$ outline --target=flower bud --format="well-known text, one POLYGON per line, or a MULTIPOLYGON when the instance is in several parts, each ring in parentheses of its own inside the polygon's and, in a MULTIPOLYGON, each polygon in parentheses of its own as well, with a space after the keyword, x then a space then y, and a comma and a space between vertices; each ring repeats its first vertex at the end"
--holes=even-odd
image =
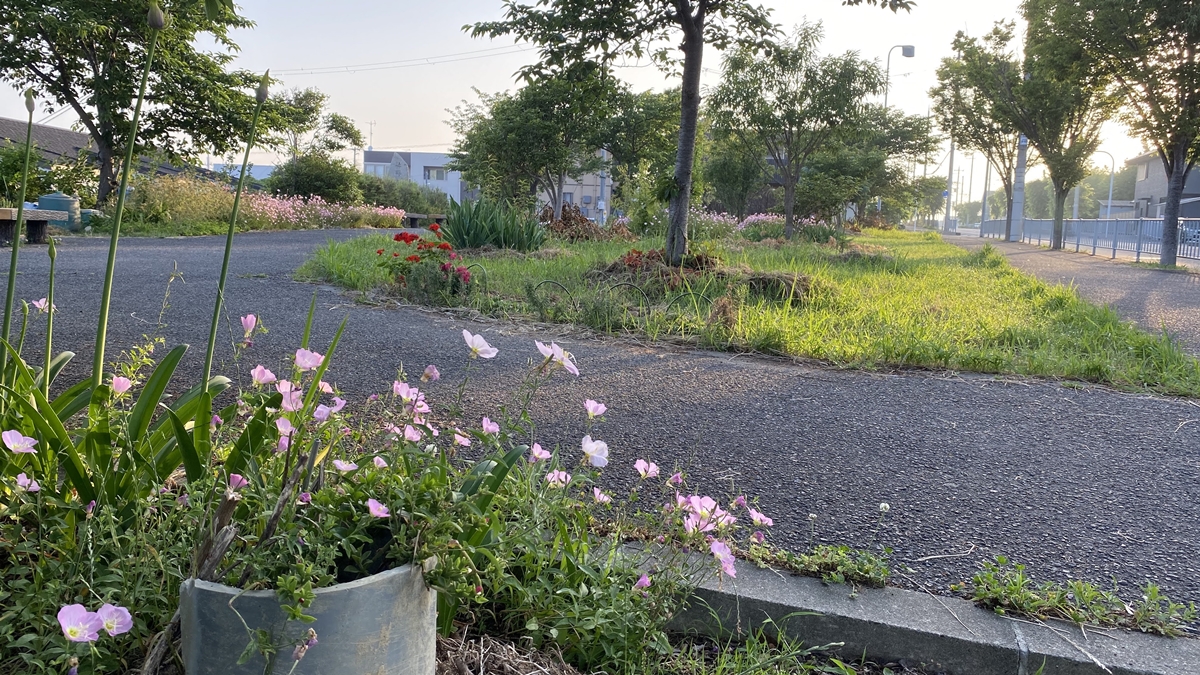
POLYGON ((269 70, 264 73, 256 92, 256 101, 261 104, 266 101, 269 91, 269 70))
POLYGON ((56 258, 56 249, 55 242, 53 237, 47 237, 48 245, 48 255, 51 261, 54 261, 56 258))
POLYGON ((30 88, 25 91, 25 105, 27 110, 31 115, 35 110, 35 103, 33 90, 34 89, 30 88))
POLYGON ((147 15, 147 22, 150 27, 155 30, 162 30, 166 24, 166 18, 162 10, 156 2, 152 2, 147 15))

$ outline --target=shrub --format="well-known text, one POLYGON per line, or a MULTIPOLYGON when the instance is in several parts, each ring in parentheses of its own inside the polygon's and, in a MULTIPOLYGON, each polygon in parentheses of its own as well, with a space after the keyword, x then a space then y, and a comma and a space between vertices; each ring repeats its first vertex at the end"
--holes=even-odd
POLYGON ((777 214, 757 213, 749 216, 736 226, 736 235, 752 241, 761 241, 765 239, 782 239, 785 231, 785 221, 783 216, 777 214))
POLYGON ((736 218, 728 214, 716 213, 693 207, 688 214, 688 224, 689 240, 697 242, 724 238, 732 234, 739 224, 736 218))
POLYGON ((409 180, 399 180, 360 173, 358 184, 363 196, 364 203, 377 206, 401 209, 408 213, 429 214, 445 214, 449 206, 449 197, 441 191, 409 180))
POLYGON ((272 174, 265 182, 266 187, 273 192, 285 195, 304 197, 316 196, 329 203, 357 203, 363 200, 363 194, 359 187, 360 172, 346 161, 318 151, 311 151, 299 155, 285 163, 276 167, 272 174))
POLYGON ((455 247, 461 249, 481 248, 485 246, 527 252, 536 250, 542 246, 546 237, 545 228, 530 214, 512 206, 484 198, 472 202, 459 203, 451 200, 447 221, 442 231, 446 240, 455 247))

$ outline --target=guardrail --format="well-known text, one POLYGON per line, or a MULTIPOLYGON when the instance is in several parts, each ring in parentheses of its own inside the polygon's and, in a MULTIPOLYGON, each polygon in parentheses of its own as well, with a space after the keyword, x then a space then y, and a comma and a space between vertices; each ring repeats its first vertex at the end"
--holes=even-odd
MULTIPOLYGON (((1139 263, 1143 254, 1156 256, 1161 253, 1163 219, 1065 219, 1064 226, 1063 249, 1073 248, 1076 252, 1088 252, 1093 255, 1108 253, 1114 259, 1119 251, 1133 252, 1139 263)), ((1052 241, 1053 220, 1026 219, 1023 224, 1013 223, 1011 241, 1019 241, 1041 245, 1052 241)), ((1200 259, 1200 219, 1180 219, 1178 257, 1192 259, 1200 259)), ((1005 220, 987 220, 980 226, 980 237, 1004 239, 1005 220)))

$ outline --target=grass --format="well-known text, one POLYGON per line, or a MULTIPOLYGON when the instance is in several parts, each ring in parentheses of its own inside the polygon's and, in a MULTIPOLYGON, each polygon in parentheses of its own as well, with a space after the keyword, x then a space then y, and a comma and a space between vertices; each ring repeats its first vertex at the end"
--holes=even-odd
MULTIPOLYGON (((1113 312, 1082 300, 1072 289, 1048 285, 1011 267, 1003 257, 989 247, 971 253, 944 242, 933 233, 875 232, 854 237, 849 254, 833 246, 808 243, 750 242, 735 239, 697 244, 697 251, 723 258, 723 269, 754 273, 774 273, 801 280, 803 288, 788 300, 753 291, 741 276, 723 276, 712 272, 661 277, 597 276, 593 273, 633 248, 647 251, 661 245, 659 241, 558 243, 528 255, 503 252, 464 255, 465 264, 475 264, 476 292, 464 297, 434 299, 439 304, 468 306, 493 317, 572 323, 611 333, 635 332, 655 339, 680 339, 706 347, 804 357, 857 368, 914 367, 1059 378, 1200 398, 1200 363, 1167 338, 1142 331, 1113 312)), ((385 272, 376 266, 377 248, 392 252, 402 246, 379 234, 323 246, 296 272, 299 279, 330 281, 352 290, 395 290, 385 272)))

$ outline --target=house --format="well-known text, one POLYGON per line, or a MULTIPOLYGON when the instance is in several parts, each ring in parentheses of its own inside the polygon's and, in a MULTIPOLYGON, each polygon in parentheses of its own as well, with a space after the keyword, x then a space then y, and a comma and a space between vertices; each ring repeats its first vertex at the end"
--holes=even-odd
MULTIPOLYGON (((1135 166, 1137 171, 1134 193, 1134 204, 1135 217, 1144 218, 1162 218, 1164 210, 1167 190, 1167 176, 1157 151, 1153 151, 1127 161, 1126 166, 1135 166)), ((1193 170, 1189 174, 1183 190, 1180 216, 1186 218, 1200 218, 1200 201, 1194 198, 1200 198, 1200 171, 1193 170)))
MULTIPOLYGON (((582 175, 577 179, 567 178, 563 185, 563 205, 572 204, 579 207, 582 216, 601 223, 607 217, 610 207, 612 180, 605 171, 600 172, 582 175)), ((539 197, 540 205, 550 204, 548 197, 544 191, 539 197)))
POLYGON ((400 180, 410 180, 419 184, 440 190, 457 201, 463 201, 468 190, 459 172, 446 170, 451 159, 448 154, 442 153, 379 151, 369 149, 364 152, 363 169, 364 174, 400 180))

